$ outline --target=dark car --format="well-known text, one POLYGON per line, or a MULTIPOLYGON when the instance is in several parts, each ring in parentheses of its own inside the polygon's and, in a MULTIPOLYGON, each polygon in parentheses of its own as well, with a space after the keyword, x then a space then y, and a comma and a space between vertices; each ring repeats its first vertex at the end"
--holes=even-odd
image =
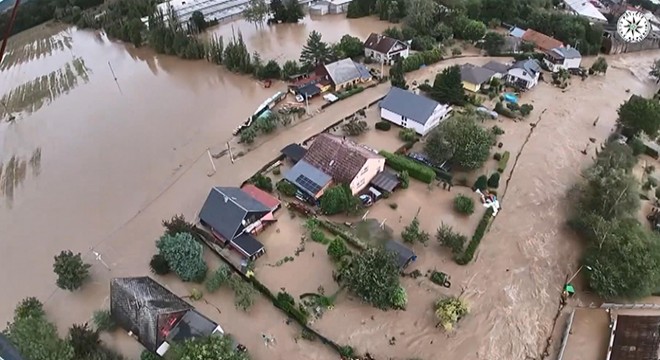
POLYGON ((442 163, 438 164, 432 161, 424 154, 412 152, 407 155, 407 156, 412 159, 424 165, 428 166, 432 168, 437 172, 441 171, 448 173, 452 170, 449 161, 443 161, 442 163))

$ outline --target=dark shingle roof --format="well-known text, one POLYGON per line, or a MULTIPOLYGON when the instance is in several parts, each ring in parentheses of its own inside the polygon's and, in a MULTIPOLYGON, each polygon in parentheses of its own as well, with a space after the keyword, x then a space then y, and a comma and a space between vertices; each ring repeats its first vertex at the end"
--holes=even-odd
POLYGON ((394 252, 397 257, 397 263, 400 268, 405 267, 409 261, 413 260, 416 256, 413 251, 401 243, 393 240, 388 240, 385 244, 385 249, 394 252))
POLYGON ((302 159, 306 153, 307 150, 305 148, 298 144, 293 143, 288 145, 281 150, 281 153, 292 160, 295 164, 296 163, 302 159))
POLYGON ((166 340, 173 342, 181 342, 187 339, 199 337, 206 337, 212 334, 216 328, 217 324, 195 310, 191 310, 186 312, 169 333, 166 340))
POLYGON ((418 95, 408 91, 396 87, 392 87, 386 97, 380 102, 380 107, 388 110, 403 116, 420 124, 425 125, 435 108, 440 104, 437 102, 424 96, 418 95))
POLYGON ((151 278, 146 277, 115 278, 110 281, 110 307, 111 315, 117 324, 127 331, 131 331, 138 337, 138 341, 147 349, 153 352, 159 347, 163 340, 159 332, 159 319, 163 316, 192 309, 192 306, 168 290, 151 278))
POLYGON ((268 213, 270 209, 237 187, 213 187, 210 192, 200 212, 199 217, 201 221, 212 228, 226 239, 230 240, 234 238, 241 227, 243 221, 248 213, 254 212, 259 213, 268 213))
POLYGON ((304 184, 301 177, 303 176, 313 183, 319 189, 324 187, 332 180, 331 176, 316 168, 304 160, 300 160, 288 171, 284 174, 284 178, 288 181, 294 184, 304 192, 311 196, 315 196, 318 192, 309 191, 309 187, 304 184))
POLYGON ((382 158, 376 153, 372 152, 352 141, 325 133, 318 135, 311 145, 303 159, 310 164, 332 177, 336 182, 348 184, 352 181, 369 158, 382 158))
POLYGON ((658 352, 660 349, 660 316, 647 316, 617 315, 617 325, 612 346, 611 360, 645 360, 658 359, 658 352))
POLYGON ((490 61, 484 65, 483 68, 493 71, 500 74, 506 74, 509 68, 509 66, 505 64, 498 62, 494 61, 490 61))
POLYGON ((495 74, 495 72, 491 70, 471 64, 465 64, 460 67, 461 75, 461 80, 474 84, 480 85, 490 80, 495 74))
POLYGON ((381 53, 386 54, 390 51, 399 40, 390 37, 375 33, 371 33, 367 39, 364 43, 364 47, 381 53))
POLYGON ((21 356, 18 351, 2 333, 0 333, 0 359, 7 360, 24 360, 21 356))
POLYGON ((249 234, 243 233, 231 241, 246 253, 248 257, 252 256, 258 253, 262 249, 264 248, 263 244, 249 234))

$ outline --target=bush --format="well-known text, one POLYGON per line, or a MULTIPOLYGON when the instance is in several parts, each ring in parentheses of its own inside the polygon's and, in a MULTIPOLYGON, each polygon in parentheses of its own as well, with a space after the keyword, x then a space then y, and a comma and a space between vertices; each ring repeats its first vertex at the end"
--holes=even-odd
POLYGON ((646 147, 644 143, 641 139, 635 137, 630 140, 628 144, 631 148, 634 156, 637 156, 644 153, 646 151, 646 147))
POLYGON ((494 172, 489 178, 487 183, 489 188, 498 188, 499 186, 500 177, 500 173, 498 172, 494 172))
POLYGON ((358 238, 349 233, 345 232, 338 226, 327 220, 321 220, 318 224, 326 230, 336 236, 340 237, 348 243, 353 246, 361 250, 365 250, 369 248, 367 244, 363 242, 358 238))
POLYGON ((269 192, 269 193, 273 191, 273 187, 272 180, 270 177, 265 176, 261 174, 256 174, 248 181, 253 184, 258 188, 265 191, 269 192))
POLYGON ((347 185, 341 184, 343 185, 332 186, 326 190, 321 198, 320 207, 324 214, 331 215, 342 213, 352 213, 359 209, 360 203, 359 199, 352 195, 352 192, 347 185))
POLYGON ((73 291, 81 287, 84 281, 88 278, 91 265, 84 263, 80 253, 74 255, 71 251, 67 250, 54 257, 53 271, 57 276, 56 284, 60 288, 66 290, 73 291))
POLYGON ((202 291, 196 288, 192 288, 190 294, 190 299, 194 301, 198 301, 202 299, 203 298, 203 294, 202 291))
POLYGON ((278 293, 273 302, 275 306, 281 309, 287 313, 292 317, 302 324, 307 324, 309 315, 305 309, 301 306, 296 307, 295 301, 293 297, 289 294, 283 291, 278 293))
POLYGON ((467 241, 466 237, 453 231, 452 227, 442 223, 441 227, 437 229, 436 238, 442 246, 448 247, 455 256, 461 254, 467 241))
POLYGON ((399 131, 399 137, 402 141, 407 142, 411 142, 415 140, 416 140, 417 135, 414 129, 406 128, 399 131))
POLYGON ((184 281, 202 282, 206 275, 208 269, 203 257, 203 248, 201 244, 194 240, 191 234, 187 233, 180 233, 173 236, 169 235, 162 236, 156 243, 157 248, 167 261, 172 271, 184 281))
POLYGON ((454 209, 458 212, 462 214, 471 215, 474 211, 474 203, 473 199, 464 195, 460 194, 454 198, 454 209))
POLYGON ((454 297, 450 297, 448 298, 442 299, 436 302, 435 307, 435 314, 444 330, 449 332, 453 330, 453 326, 464 316, 468 314, 469 310, 465 302, 458 298, 454 297))
POLYGON ((474 184, 473 188, 476 190, 476 189, 484 191, 482 190, 484 190, 488 187, 487 186, 488 179, 486 175, 482 175, 478 177, 474 184))
POLYGON ((398 174, 398 178, 400 182, 401 186, 402 189, 406 189, 409 187, 410 179, 408 172, 405 169, 398 174))
POLYGON ((462 54, 462 49, 459 47, 455 47, 451 49, 453 50, 451 51, 453 56, 458 56, 462 54))
POLYGON ((655 193, 655 195, 656 199, 660 199, 660 187, 658 188, 656 188, 655 193))
POLYGON ((112 317, 110 311, 105 309, 101 310, 94 311, 92 318, 93 323, 96 329, 96 330, 110 332, 114 331, 117 327, 116 323, 112 317))
POLYGON ((330 241, 326 237, 322 230, 319 229, 315 229, 311 231, 311 239, 316 242, 323 244, 326 244, 330 241))
POLYGON ((272 170, 273 175, 277 175, 276 176, 281 174, 281 170, 279 166, 272 170))
POLYGON ((14 319, 24 319, 32 317, 35 318, 41 318, 45 316, 45 312, 43 308, 43 304, 35 297, 30 297, 23 299, 15 309, 14 314, 14 319))
POLYGON ((501 115, 506 117, 509 118, 514 119, 517 117, 515 113, 511 110, 504 106, 501 102, 497 102, 495 106, 494 111, 501 115))
POLYGON ((419 221, 416 216, 408 226, 407 225, 401 233, 401 237, 405 242, 410 243, 419 242, 424 244, 429 241, 430 236, 426 231, 421 230, 419 221))
POLYGON ((160 254, 153 255, 149 264, 152 273, 158 275, 166 275, 171 272, 170 266, 164 256, 160 254))
POLYGON ((499 161, 497 170, 499 173, 503 173, 506 168, 510 155, 509 151, 505 151, 502 157, 499 161))
POLYGON ((491 129, 492 133, 497 136, 505 134, 505 131, 503 129, 496 125, 494 125, 491 129))
POLYGON ((462 256, 456 258, 457 264, 461 265, 465 265, 469 263, 473 258, 476 251, 491 221, 493 212, 491 208, 488 208, 484 214, 476 229, 474 234, 465 251, 462 256))
POLYGON ((409 176, 425 183, 432 183, 436 176, 435 171, 429 167, 418 163, 401 155, 393 154, 386 151, 380 151, 379 154, 386 158, 387 165, 397 171, 408 171, 409 176))
POLYGON ((161 224, 162 224, 165 229, 165 234, 174 236, 179 233, 184 233, 197 234, 199 230, 195 225, 189 222, 185 219, 184 215, 180 214, 174 216, 169 220, 163 220, 161 224))
POLYGON ((163 359, 159 356, 147 350, 143 350, 140 356, 140 360, 161 360, 163 359))
POLYGON ((219 289, 223 285, 227 282, 229 278, 232 274, 230 268, 226 265, 223 264, 216 270, 213 273, 207 280, 205 284, 206 289, 209 293, 213 293, 219 289))
POLYGON ((388 121, 380 121, 375 124, 375 129, 383 131, 389 131, 391 128, 391 123, 388 121))
POLYGON ((431 274, 430 279, 432 282, 438 285, 443 286, 448 279, 447 280, 447 275, 443 273, 435 271, 434 270, 431 274))
POLYGON ((520 106, 519 110, 522 116, 526 117, 534 110, 533 105, 529 104, 524 104, 520 106))
POLYGON ((396 203, 390 203, 389 206, 391 209, 396 210, 398 208, 398 204, 396 203))
POLYGON ((498 152, 497 152, 493 155, 493 159, 497 161, 501 160, 502 154, 498 152))
POLYGON ((327 249, 327 253, 333 261, 337 261, 341 260, 341 258, 349 253, 349 251, 344 241, 340 237, 336 237, 329 245, 327 249))
POLYGON ((297 188, 287 180, 281 180, 281 181, 277 183, 277 190, 281 193, 286 196, 291 197, 295 196, 296 192, 297 192, 297 188))

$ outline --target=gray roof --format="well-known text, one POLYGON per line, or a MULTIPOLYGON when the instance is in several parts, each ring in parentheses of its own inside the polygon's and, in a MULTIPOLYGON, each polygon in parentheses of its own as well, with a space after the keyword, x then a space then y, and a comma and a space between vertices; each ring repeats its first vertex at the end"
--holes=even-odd
POLYGON ((167 336, 167 340, 173 342, 181 342, 187 339, 199 337, 206 337, 212 334, 217 326, 217 324, 200 313, 194 310, 186 312, 167 336))
POLYGON ((484 83, 490 80, 496 73, 492 70, 470 64, 465 64, 460 67, 461 73, 461 80, 466 81, 470 83, 479 85, 484 83))
POLYGON ((509 68, 509 66, 505 64, 498 62, 494 61, 490 61, 484 65, 483 68, 493 71, 500 74, 506 74, 509 68))
POLYGON ((355 63, 354 61, 354 63, 360 74, 362 80, 368 80, 372 78, 373 77, 370 72, 368 68, 364 65, 360 63, 355 63))
POLYGON ((526 60, 523 60, 515 62, 512 67, 515 68, 520 68, 533 75, 541 71, 541 69, 540 65, 538 61, 534 59, 530 59, 526 60))
POLYGON ((251 235, 246 233, 243 233, 232 240, 233 244, 241 249, 245 252, 246 256, 250 257, 256 254, 264 248, 263 244, 251 235))
POLYGON ((295 163, 299 161, 303 158, 307 151, 307 149, 306 149, 300 145, 295 143, 293 143, 288 145, 281 150, 281 153, 292 160, 295 163))
POLYGON ((387 95, 380 103, 380 107, 401 115, 422 125, 425 125, 435 108, 440 104, 437 102, 424 96, 415 94, 397 87, 392 87, 387 95))
POLYGON ((562 57, 566 59, 576 59, 581 58, 581 54, 580 53, 577 49, 570 47, 558 47, 560 48, 555 48, 551 50, 551 51, 556 53, 562 57))
POLYGON ((9 339, 5 338, 7 337, 0 332, 0 359, 7 360, 23 360, 17 349, 10 343, 9 339))
POLYGON ((349 58, 347 58, 335 62, 330 64, 324 65, 330 77, 335 85, 340 84, 356 79, 360 79, 362 75, 353 60, 349 58))
POLYGON ((409 262, 415 260, 416 256, 414 252, 410 249, 401 243, 393 240, 388 240, 385 244, 385 249, 395 253, 397 257, 397 263, 400 268, 404 268, 409 262))
POLYGON ((162 316, 192 309, 192 306, 151 278, 146 277, 116 278, 112 279, 110 285, 110 307, 111 315, 117 324, 125 330, 133 332, 138 338, 139 342, 148 350, 154 352, 162 343, 163 339, 158 330, 159 320, 162 316))
POLYGON ((380 189, 388 192, 392 192, 400 183, 400 182, 396 174, 394 174, 386 170, 379 172, 371 181, 371 184, 380 189))
POLYGON ((298 187, 302 191, 311 196, 315 196, 317 192, 310 191, 309 186, 305 186, 303 177, 310 180, 315 185, 322 188, 328 184, 331 180, 331 176, 313 166, 304 160, 300 160, 288 171, 284 175, 284 179, 285 179, 298 187))
POLYGON ((205 225, 209 226, 227 240, 232 240, 243 226, 242 223, 248 214, 255 213, 259 216, 267 214, 271 210, 248 194, 237 187, 214 187, 211 190, 199 214, 199 218, 205 225))

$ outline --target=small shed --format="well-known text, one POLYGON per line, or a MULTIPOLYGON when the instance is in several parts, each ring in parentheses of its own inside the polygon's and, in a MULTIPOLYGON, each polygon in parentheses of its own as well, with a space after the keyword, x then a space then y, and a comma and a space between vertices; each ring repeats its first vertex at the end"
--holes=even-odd
POLYGON ((392 173, 388 171, 383 171, 379 173, 371 180, 371 184, 375 187, 386 192, 392 192, 399 186, 400 182, 397 175, 392 173))
POLYGON ((301 160, 305 155, 308 150, 296 143, 292 143, 283 148, 281 152, 284 156, 290 159, 294 164, 301 160))
POLYGON ((417 259, 417 257, 414 252, 403 244, 394 240, 388 240, 385 244, 385 249, 389 251, 394 252, 397 257, 397 263, 400 269, 405 269, 409 264, 417 259))
POLYGON ((260 242, 249 233, 244 233, 239 235, 231 241, 232 247, 239 251, 242 255, 249 259, 254 259, 266 252, 265 251, 263 244, 260 242))

